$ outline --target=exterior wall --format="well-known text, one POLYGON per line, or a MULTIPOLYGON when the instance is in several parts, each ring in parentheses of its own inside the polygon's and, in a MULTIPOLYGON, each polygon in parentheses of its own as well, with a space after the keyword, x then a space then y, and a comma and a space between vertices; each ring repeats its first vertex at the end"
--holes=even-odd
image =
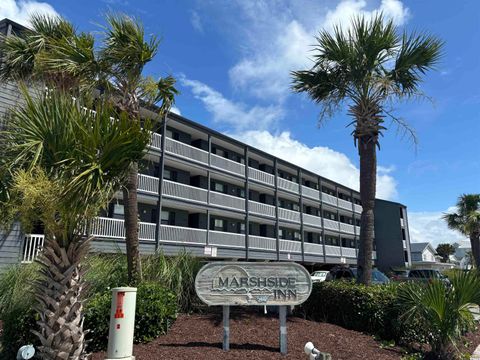
POLYGON ((0 272, 9 266, 17 264, 21 261, 21 257, 23 244, 23 235, 21 231, 19 223, 15 223, 10 230, 6 231, 0 231, 0 272))

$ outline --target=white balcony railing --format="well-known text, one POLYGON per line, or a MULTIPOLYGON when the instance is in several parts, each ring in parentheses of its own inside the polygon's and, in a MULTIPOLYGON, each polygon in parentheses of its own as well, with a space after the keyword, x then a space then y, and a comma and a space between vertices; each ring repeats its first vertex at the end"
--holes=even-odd
POLYGON ((323 255, 323 246, 322 244, 308 243, 304 243, 304 252, 305 254, 318 255, 323 255))
POLYGON ((355 226, 355 232, 358 237, 360 234, 360 226, 355 226))
POLYGON ((325 203, 332 205, 337 206, 337 198, 335 196, 322 192, 322 201, 325 203))
POLYGON ((161 135, 157 133, 153 132, 152 133, 152 134, 150 146, 151 147, 157 150, 161 151, 161 135))
POLYGON ((336 256, 340 257, 341 255, 341 248, 338 246, 325 245, 325 254, 328 256, 336 256))
POLYGON ((304 224, 318 227, 322 227, 322 221, 321 217, 303 213, 303 222, 304 224))
POLYGON ((210 194, 210 204, 212 204, 226 208, 230 209, 234 209, 238 210, 245 211, 245 199, 238 197, 225 194, 219 192, 211 191, 210 194))
POLYGON ((204 189, 180 183, 167 180, 164 180, 163 187, 163 194, 166 196, 193 201, 201 203, 207 203, 207 197, 208 191, 204 189))
POLYGON ((324 218, 323 221, 324 228, 327 229, 337 231, 339 231, 339 222, 337 221, 332 220, 324 218))
POLYGON ((250 166, 248 170, 249 174, 249 178, 268 185, 274 186, 274 175, 268 173, 251 167, 250 166))
POLYGON ((37 257, 40 251, 43 249, 45 236, 41 234, 26 234, 24 237, 24 246, 22 258, 22 263, 30 263, 34 261, 37 257))
POLYGON ((302 196, 310 198, 316 200, 320 201, 320 193, 318 190, 302 185, 302 196))
POLYGON ((278 213, 279 219, 286 220, 299 223, 300 221, 300 214, 298 211, 294 211, 287 209, 282 208, 278 208, 278 213))
POLYGON ((350 202, 342 199, 338 199, 338 207, 351 211, 352 211, 352 207, 354 205, 350 202))
POLYGON ((206 237, 207 231, 203 229, 198 229, 185 227, 165 225, 161 225, 160 232, 160 241, 164 242, 180 243, 206 245, 206 237))
POLYGON ((402 240, 403 244, 403 249, 407 249, 407 244, 406 240, 402 240))
POLYGON ((165 149, 167 153, 171 153, 189 160, 199 162, 199 163, 208 164, 208 152, 197 148, 187 144, 177 141, 167 137, 165 140, 165 149))
POLYGON ((374 251, 372 253, 372 259, 375 260, 377 259, 377 253, 378 252, 374 251))
POLYGON ((400 218, 400 223, 403 228, 405 226, 405 222, 403 218, 400 218))
POLYGON ((241 175, 245 175, 245 165, 238 162, 233 161, 229 159, 224 158, 214 154, 211 154, 211 166, 217 168, 236 174, 241 175))
POLYGON ((258 202, 252 201, 250 199, 249 204, 249 212, 253 214, 261 215, 275 218, 275 208, 274 206, 258 202))
POLYGON ((354 258, 356 257, 356 249, 354 248, 350 248, 342 247, 342 248, 341 252, 343 257, 347 257, 354 258))
POLYGON ((249 248, 254 249, 264 250, 271 251, 276 251, 277 247, 275 238, 273 238, 258 236, 250 235, 249 238, 249 248))
POLYGON ((147 175, 142 174, 138 174, 138 190, 144 192, 151 194, 158 195, 159 178, 147 175))
POLYGON ((232 233, 226 232, 213 231, 209 231, 209 245, 214 245, 222 247, 230 247, 245 248, 245 234, 232 233))
POLYGON ((346 224, 341 222, 339 223, 340 227, 340 231, 345 233, 354 234, 355 232, 355 230, 354 225, 346 224))
POLYGON ((363 209, 364 208, 360 205, 356 204, 354 204, 354 209, 355 213, 361 213, 363 209))
POLYGON ((280 249, 281 252, 296 253, 301 253, 301 241, 297 241, 287 240, 280 239, 279 243, 280 249))
POLYGON ((299 190, 299 184, 279 177, 277 178, 278 182, 278 187, 281 189, 287 190, 294 193, 298 194, 299 190))
MULTIPOLYGON (((97 217, 92 220, 90 231, 90 235, 100 238, 123 239, 125 238, 124 220, 101 217, 97 217)), ((139 239, 151 241, 155 240, 155 236, 156 224, 151 223, 139 222, 139 239)))

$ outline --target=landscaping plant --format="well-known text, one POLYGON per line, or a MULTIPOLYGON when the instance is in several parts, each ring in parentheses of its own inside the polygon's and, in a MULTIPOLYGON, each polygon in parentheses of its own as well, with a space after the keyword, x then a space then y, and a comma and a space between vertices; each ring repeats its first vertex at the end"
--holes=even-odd
POLYGON ((476 272, 457 272, 451 276, 451 287, 443 282, 435 280, 428 284, 411 283, 399 289, 399 304, 404 314, 400 317, 405 320, 416 319, 420 320, 428 330, 428 342, 431 346, 431 351, 427 356, 432 359, 454 359, 459 355, 456 346, 457 342, 466 331, 471 330, 474 326, 474 319, 469 307, 480 304, 480 279, 476 272))
POLYGON ((352 134, 359 153, 360 161, 360 195, 363 208, 361 218, 358 260, 358 281, 365 284, 371 284, 372 258, 374 231, 374 212, 377 170, 376 147, 380 145, 379 138, 386 129, 385 118, 388 117, 414 135, 402 120, 394 116, 391 108, 394 101, 421 96, 420 83, 425 73, 436 65, 441 56, 442 42, 433 36, 415 33, 411 34, 401 33, 391 20, 385 20, 381 14, 368 21, 363 17, 355 18, 348 28, 335 27, 332 32, 325 30, 321 31, 317 38, 317 44, 312 55, 314 63, 309 70, 293 71, 293 90, 297 92, 305 92, 317 103, 323 107, 320 117, 320 123, 346 104, 354 128, 352 134))

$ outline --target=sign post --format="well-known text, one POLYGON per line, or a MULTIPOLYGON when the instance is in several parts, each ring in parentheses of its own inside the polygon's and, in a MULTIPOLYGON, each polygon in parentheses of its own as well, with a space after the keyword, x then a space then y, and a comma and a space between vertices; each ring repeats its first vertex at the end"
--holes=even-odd
POLYGON ((195 287, 197 294, 202 301, 210 306, 219 305, 223 307, 223 349, 229 351, 230 334, 229 321, 230 306, 234 305, 253 306, 279 306, 280 329, 279 333, 280 351, 283 355, 287 353, 287 331, 286 320, 287 306, 298 305, 306 301, 311 292, 312 284, 310 275, 303 266, 290 262, 257 263, 253 262, 213 262, 202 267, 198 273, 195 282, 195 287))

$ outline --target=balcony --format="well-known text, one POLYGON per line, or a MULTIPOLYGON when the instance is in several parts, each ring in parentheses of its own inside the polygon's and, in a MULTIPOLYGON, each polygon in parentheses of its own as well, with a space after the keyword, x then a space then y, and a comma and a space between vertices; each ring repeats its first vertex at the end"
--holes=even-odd
POLYGON ((343 257, 356 258, 356 249, 354 248, 350 248, 342 247, 341 252, 343 257))
POLYGON ((407 244, 406 240, 402 240, 403 245, 403 249, 407 250, 405 249, 407 249, 407 244))
POLYGON ((354 225, 352 225, 340 222, 339 224, 340 228, 340 231, 346 233, 351 234, 355 234, 355 229, 354 225))
POLYGON ((249 204, 249 212, 252 214, 267 216, 273 218, 275 218, 275 208, 274 206, 258 202, 252 201, 250 199, 249 204))
POLYGON ((400 218, 400 223, 402 227, 405 227, 405 222, 403 218, 400 218))
POLYGON ((355 232, 357 236, 360 235, 360 226, 355 226, 355 232))
POLYGON ((320 201, 320 193, 318 190, 302 185, 301 189, 302 191, 302 196, 310 198, 317 201, 320 201))
POLYGON ((200 229, 184 227, 167 225, 161 225, 160 230, 160 242, 177 243, 185 244, 204 245, 206 244, 206 238, 207 230, 204 229, 200 229))
MULTIPOLYGON (((98 238, 121 239, 125 239, 125 235, 124 220, 101 217, 97 217, 92 220, 90 231, 90 235, 94 236, 98 238)), ((154 241, 155 237, 156 224, 152 223, 139 222, 139 240, 154 241)))
POLYGON ((276 239, 274 238, 265 237, 253 235, 249 235, 249 247, 250 249, 254 249, 272 251, 276 251, 277 247, 276 243, 276 239))
POLYGON ((363 208, 362 205, 355 204, 353 205, 354 207, 354 212, 357 213, 362 213, 363 208))
POLYGON ((154 177, 147 175, 142 174, 138 174, 138 189, 139 191, 155 195, 158 195, 159 178, 158 177, 154 177))
POLYGON ((301 247, 301 241, 297 241, 287 240, 279 239, 280 252, 295 253, 300 253, 300 255, 302 250, 301 247))
POLYGON ((299 223, 300 221, 300 214, 298 211, 294 211, 282 208, 278 208, 278 213, 279 219, 283 220, 287 220, 287 221, 299 223))
POLYGON ((324 218, 323 221, 324 228, 330 230, 339 231, 339 222, 332 220, 324 218))
POLYGON ((213 231, 209 231, 209 245, 213 245, 221 247, 228 247, 241 248, 245 249, 245 234, 231 233, 227 232, 213 231))
POLYGON ((32 263, 38 256, 38 255, 43 248, 45 237, 45 235, 41 234, 25 234, 24 239, 24 249, 21 262, 24 263, 32 263))
POLYGON ((161 135, 157 133, 153 132, 152 133, 150 147, 156 150, 161 151, 161 135))
POLYGON ((245 175, 245 165, 219 156, 214 154, 211 154, 211 166, 237 175, 245 175))
POLYGON ((167 180, 164 180, 163 187, 163 195, 179 199, 185 199, 187 200, 205 204, 207 203, 207 197, 208 191, 204 189, 180 183, 167 180))
POLYGON ((316 216, 304 213, 303 214, 303 222, 304 224, 313 226, 322 228, 322 221, 321 217, 316 216))
POLYGON ((188 160, 193 161, 204 164, 208 164, 208 152, 197 148, 187 144, 177 141, 167 137, 165 140, 165 149, 167 153, 170 153, 188 160))
POLYGON ((323 246, 322 244, 308 243, 304 243, 304 253, 310 255, 323 255, 323 246))
POLYGON ((325 245, 325 254, 326 256, 330 256, 341 257, 341 248, 338 246, 325 245))
POLYGON ((248 170, 249 174, 249 178, 258 182, 272 186, 274 186, 275 180, 275 179, 274 175, 268 173, 251 167, 249 167, 248 170))
POLYGON ((219 206, 230 209, 234 209, 242 211, 245 211, 245 199, 238 197, 225 194, 219 192, 211 191, 210 194, 210 204, 219 206))
POLYGON ((352 205, 354 205, 350 202, 342 199, 338 199, 338 207, 351 211, 352 211, 352 205))
POLYGON ((278 184, 278 188, 292 192, 296 194, 300 193, 299 192, 299 184, 279 177, 277 178, 278 184))
POLYGON ((322 192, 322 202, 335 206, 337 206, 337 199, 335 196, 322 192))

